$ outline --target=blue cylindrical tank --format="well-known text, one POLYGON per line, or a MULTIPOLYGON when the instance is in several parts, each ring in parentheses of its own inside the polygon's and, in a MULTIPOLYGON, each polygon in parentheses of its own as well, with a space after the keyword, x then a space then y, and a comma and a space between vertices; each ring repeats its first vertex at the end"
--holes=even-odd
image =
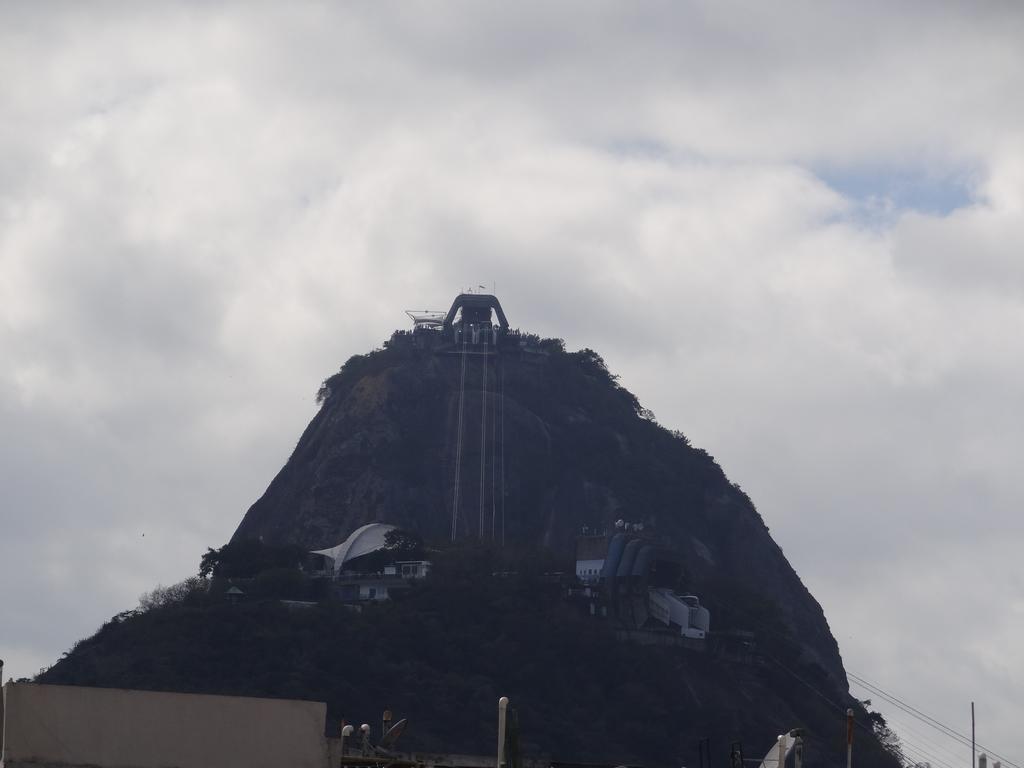
POLYGON ((627 539, 625 533, 616 533, 611 539, 602 569, 601 574, 601 579, 606 579, 615 577, 618 569, 619 563, 626 545, 627 539))
POLYGON ((616 574, 617 578, 625 578, 631 575, 632 569, 638 553, 645 543, 642 539, 634 539, 627 544, 617 570, 616 574))
POLYGON ((642 578, 646 577, 650 568, 655 549, 652 545, 644 545, 639 551, 637 555, 631 571, 631 576, 635 578, 642 578))

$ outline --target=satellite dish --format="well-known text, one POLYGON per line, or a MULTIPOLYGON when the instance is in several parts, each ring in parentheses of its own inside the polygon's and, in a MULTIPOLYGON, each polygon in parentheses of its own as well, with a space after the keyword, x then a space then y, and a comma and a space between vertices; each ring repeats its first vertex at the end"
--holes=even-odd
POLYGON ((403 733, 407 723, 407 719, 403 718, 390 727, 382 737, 378 746, 385 749, 390 749, 403 733))

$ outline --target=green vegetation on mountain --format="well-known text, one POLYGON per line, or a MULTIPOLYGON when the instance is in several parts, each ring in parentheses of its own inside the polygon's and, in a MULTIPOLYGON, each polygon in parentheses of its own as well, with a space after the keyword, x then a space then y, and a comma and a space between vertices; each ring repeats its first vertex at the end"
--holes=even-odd
MULTIPOLYGON (((761 757, 777 733, 798 726, 808 730, 808 765, 838 766, 843 758, 844 708, 853 705, 869 730, 875 726, 849 695, 841 659, 821 608, 797 577, 748 498, 708 454, 658 424, 591 349, 568 353, 561 341, 511 333, 496 356, 466 356, 439 348, 427 335, 397 332, 381 350, 351 358, 318 392, 319 409, 286 464, 247 513, 229 543, 202 556, 200 581, 148 596, 143 610, 120 615, 78 645, 40 678, 45 682, 294 697, 327 701, 332 719, 374 723, 385 705, 411 721, 405 746, 428 750, 488 752, 493 742, 496 697, 508 694, 519 711, 526 752, 563 758, 697 766, 697 741, 710 737, 717 765, 724 765, 730 742, 742 738, 747 757, 761 757), (712 640, 709 651, 633 644, 616 639, 614 622, 586 615, 565 597, 565 581, 551 574, 573 572, 574 542, 581 529, 610 531, 619 518, 643 524, 645 537, 680 556, 685 586, 711 610, 712 640), (397 550, 427 554, 436 566, 430 578, 391 603, 369 605, 359 614, 330 599, 326 581, 308 578, 296 568, 305 551, 333 546, 365 522, 392 522, 403 530, 388 543, 397 550), (742 660, 723 652, 714 638, 752 632, 756 653, 742 660), (279 600, 315 601, 309 608, 288 607, 279 600), (450 542, 454 500, 459 542, 450 542), (231 583, 242 586, 243 596, 223 594, 231 583)), ((862 768, 893 768, 895 759, 868 735, 857 760, 862 768)))
MULTIPOLYGON (((730 742, 741 738, 748 757, 762 756, 777 733, 797 726, 806 728, 808 764, 837 764, 843 748, 841 714, 775 662, 754 666, 723 661, 708 653, 669 647, 640 646, 616 641, 609 625, 584 614, 566 601, 558 582, 545 575, 559 562, 543 553, 518 553, 514 575, 495 576, 492 569, 511 566, 513 559, 491 549, 472 547, 434 554, 436 566, 432 577, 395 602, 370 605, 358 614, 330 600, 308 608, 291 608, 271 599, 231 602, 199 588, 172 602, 117 616, 39 677, 41 682, 326 700, 333 731, 342 720, 375 724, 386 707, 411 720, 401 746, 408 749, 489 753, 493 747, 496 698, 507 694, 519 712, 525 753, 563 759, 672 765, 697 765, 698 740, 709 737, 723 766, 730 742)), ((858 765, 892 768, 895 764, 873 743, 859 746, 858 765)))

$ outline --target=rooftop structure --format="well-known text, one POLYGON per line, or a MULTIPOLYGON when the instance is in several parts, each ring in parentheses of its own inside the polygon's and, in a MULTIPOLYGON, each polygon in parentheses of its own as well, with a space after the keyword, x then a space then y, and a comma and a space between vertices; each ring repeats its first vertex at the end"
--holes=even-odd
POLYGON ((662 628, 689 641, 704 641, 709 631, 710 614, 696 596, 679 594, 674 589, 683 567, 678 553, 658 546, 654 539, 643 535, 643 524, 619 521, 615 525, 616 532, 612 535, 595 535, 586 529, 576 540, 576 577, 581 586, 582 597, 589 600, 591 614, 617 617, 627 628, 645 631, 662 628))
POLYGON ((332 593, 339 600, 350 603, 389 600, 398 592, 409 589, 414 582, 424 579, 429 575, 432 565, 428 560, 397 560, 388 565, 384 565, 381 571, 370 573, 350 573, 336 577, 333 584, 332 593))
POLYGON ((507 318, 496 296, 491 294, 461 293, 455 298, 448 312, 436 310, 406 310, 406 313, 413 322, 413 332, 441 332, 442 342, 473 348, 472 352, 476 354, 493 352, 499 340, 509 329, 507 318))
POLYGON ((489 294, 481 294, 463 293, 456 297, 444 319, 444 329, 448 330, 459 324, 485 324, 492 325, 492 309, 497 320, 497 324, 501 331, 507 331, 509 326, 507 319, 496 296, 489 294))
POLYGON ((336 575, 344 570, 345 563, 367 554, 384 548, 386 535, 397 527, 393 525, 380 523, 371 523, 358 528, 341 543, 331 548, 313 551, 313 554, 321 555, 329 559, 332 564, 332 575, 336 575))
POLYGON ((436 330, 441 329, 444 324, 446 314, 444 311, 426 310, 405 310, 406 314, 413 320, 414 326, 414 330, 428 329, 429 330, 436 330))

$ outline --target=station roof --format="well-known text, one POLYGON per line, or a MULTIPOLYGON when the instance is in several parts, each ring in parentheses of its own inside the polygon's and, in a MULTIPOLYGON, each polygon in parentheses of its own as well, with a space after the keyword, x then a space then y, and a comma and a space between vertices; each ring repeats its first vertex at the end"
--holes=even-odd
POLYGON ((382 523, 371 523, 354 530, 342 543, 330 548, 313 551, 313 553, 328 557, 333 560, 335 573, 342 570, 345 563, 356 558, 384 548, 387 533, 396 529, 396 526, 382 523))
POLYGON ((504 331, 508 329, 509 325, 501 305, 496 296, 489 294, 473 294, 466 293, 457 295, 443 322, 446 328, 451 327, 454 322, 457 312, 460 308, 465 309, 493 310, 497 318, 499 327, 504 331))

